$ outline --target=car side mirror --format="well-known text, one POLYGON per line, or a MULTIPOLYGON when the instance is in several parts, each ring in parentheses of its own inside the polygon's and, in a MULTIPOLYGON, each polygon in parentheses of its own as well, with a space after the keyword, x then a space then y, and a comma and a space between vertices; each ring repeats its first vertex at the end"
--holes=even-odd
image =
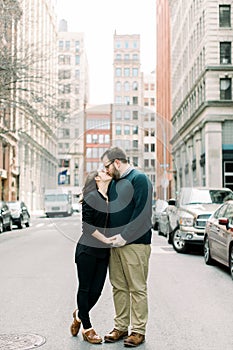
POLYGON ((171 200, 168 201, 168 205, 175 206, 176 206, 176 200, 171 199, 171 200))

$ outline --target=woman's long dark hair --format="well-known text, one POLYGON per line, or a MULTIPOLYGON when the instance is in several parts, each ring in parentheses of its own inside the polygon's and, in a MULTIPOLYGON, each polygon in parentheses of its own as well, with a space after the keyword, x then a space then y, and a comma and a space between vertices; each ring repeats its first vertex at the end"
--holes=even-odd
POLYGON ((96 180, 95 182, 95 177, 98 176, 98 171, 96 170, 92 171, 87 175, 84 185, 84 186, 82 190, 83 197, 90 192, 96 189, 97 189, 96 180))

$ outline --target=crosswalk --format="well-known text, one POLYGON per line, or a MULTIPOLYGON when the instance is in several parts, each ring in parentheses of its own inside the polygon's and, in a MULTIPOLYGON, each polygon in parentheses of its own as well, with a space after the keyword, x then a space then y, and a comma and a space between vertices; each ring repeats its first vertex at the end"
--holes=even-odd
MULTIPOLYGON (((63 228, 67 228, 67 221, 59 221, 51 219, 49 220, 47 219, 46 221, 42 222, 32 222, 30 225, 31 227, 41 229, 49 229, 47 228, 55 229, 59 229, 59 231, 63 231, 63 228)), ((151 253, 154 254, 176 254, 176 253, 172 246, 168 244, 164 244, 162 241, 160 245, 159 242, 155 243, 156 239, 154 240, 153 238, 151 248, 151 253)), ((77 227, 81 229, 81 224, 80 220, 75 220, 73 221, 69 221, 69 231, 70 231, 77 232, 77 227), (72 227, 76 228, 76 230, 74 231, 72 229, 72 227)))

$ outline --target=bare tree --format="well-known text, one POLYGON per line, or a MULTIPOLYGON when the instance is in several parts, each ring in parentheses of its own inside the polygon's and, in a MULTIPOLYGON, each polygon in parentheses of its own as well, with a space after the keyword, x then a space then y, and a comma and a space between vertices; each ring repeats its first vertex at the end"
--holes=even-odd
MULTIPOLYGON (((27 115, 35 120, 42 121, 54 127, 54 120, 59 121, 62 114, 57 105, 57 86, 51 86, 57 78, 45 73, 44 68, 47 61, 51 60, 51 57, 45 57, 43 48, 39 48, 38 43, 28 46, 24 45, 23 47, 17 43, 17 32, 19 29, 22 12, 17 0, 0 0, 0 14, 1 18, 0 31, 0 133, 14 132, 17 128, 15 118, 16 111, 27 115)), ((55 52, 51 52, 50 55, 55 55, 55 52)))

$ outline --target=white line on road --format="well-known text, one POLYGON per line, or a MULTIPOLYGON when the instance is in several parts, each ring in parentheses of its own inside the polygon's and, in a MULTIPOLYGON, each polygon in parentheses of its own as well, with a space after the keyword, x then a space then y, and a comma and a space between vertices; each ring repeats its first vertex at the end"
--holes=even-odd
POLYGON ((151 252, 153 253, 151 254, 172 254, 176 252, 174 250, 173 247, 167 246, 153 246, 150 248, 152 248, 151 252))

